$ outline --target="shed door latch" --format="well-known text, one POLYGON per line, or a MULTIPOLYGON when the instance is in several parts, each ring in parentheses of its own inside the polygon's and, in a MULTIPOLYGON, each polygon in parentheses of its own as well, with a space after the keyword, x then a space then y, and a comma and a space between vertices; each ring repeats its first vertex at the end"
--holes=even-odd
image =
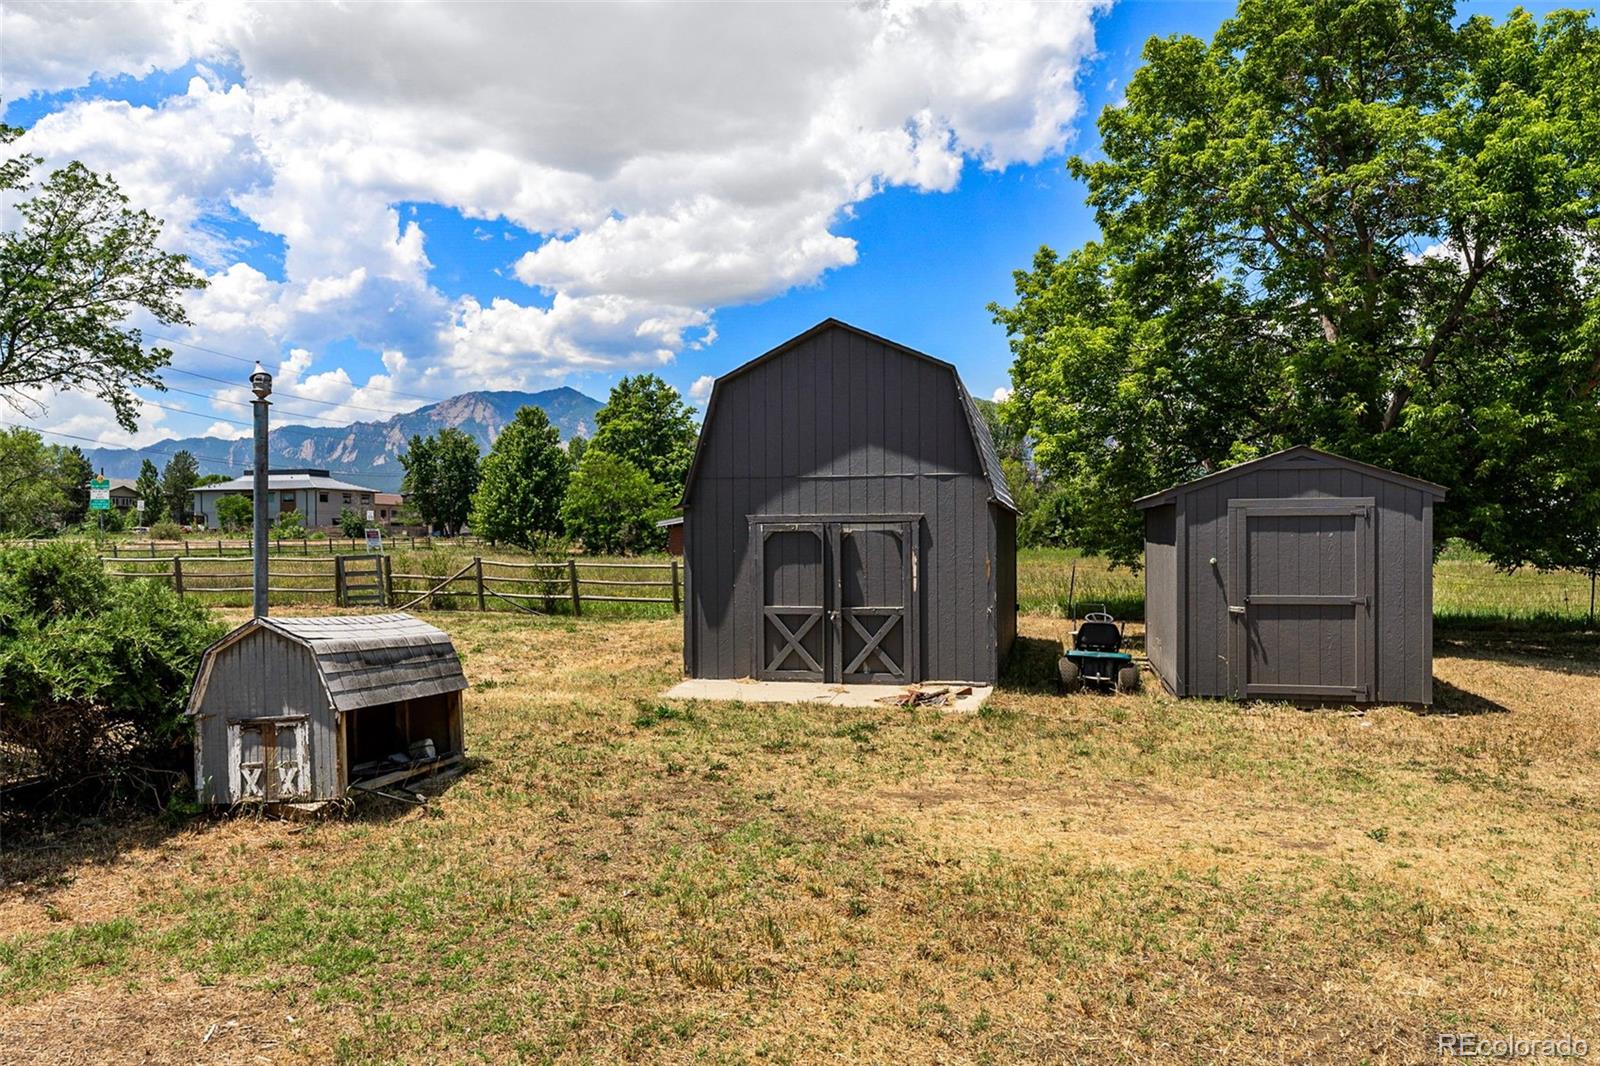
POLYGON ((1230 614, 1243 616, 1246 612, 1246 608, 1241 605, 1229 605, 1227 609, 1230 614))

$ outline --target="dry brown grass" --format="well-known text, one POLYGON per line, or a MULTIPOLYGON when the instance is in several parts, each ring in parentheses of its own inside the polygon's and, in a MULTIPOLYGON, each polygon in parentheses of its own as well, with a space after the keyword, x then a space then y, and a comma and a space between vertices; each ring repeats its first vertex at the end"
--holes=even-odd
POLYGON ((392 1061, 526 1060, 997 1061, 1433 1060, 1432 1031, 1600 1034, 1600 669, 1592 640, 1440 642, 1440 714, 1385 708, 1358 714, 1172 700, 1160 694, 1059 697, 1036 685, 1062 623, 1029 617, 1019 674, 983 714, 657 703, 679 668, 678 623, 438 615, 467 657, 468 741, 477 764, 426 812, 370 805, 354 818, 307 826, 248 819, 100 826, 6 850, 0 906, 0 1061, 125 1058, 392 1061))

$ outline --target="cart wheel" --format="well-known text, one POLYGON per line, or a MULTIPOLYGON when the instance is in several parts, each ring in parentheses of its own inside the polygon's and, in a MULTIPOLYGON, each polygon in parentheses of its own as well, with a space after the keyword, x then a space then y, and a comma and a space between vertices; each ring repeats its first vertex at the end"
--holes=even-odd
POLYGON ((1079 666, 1064 656, 1059 662, 1058 667, 1063 692, 1074 693, 1080 690, 1082 686, 1082 675, 1079 666))
POLYGON ((1129 665, 1121 668, 1118 672, 1116 680, 1116 688, 1119 693, 1130 693, 1137 692, 1141 686, 1141 675, 1137 666, 1129 665))

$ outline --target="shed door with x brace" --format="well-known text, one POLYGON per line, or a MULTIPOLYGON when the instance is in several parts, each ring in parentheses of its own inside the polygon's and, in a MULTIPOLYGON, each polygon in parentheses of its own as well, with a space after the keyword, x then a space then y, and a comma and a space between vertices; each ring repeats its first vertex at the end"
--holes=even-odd
POLYGON ((916 521, 862 521, 841 519, 806 522, 783 520, 755 520, 756 561, 761 583, 757 676, 762 679, 902 684, 920 679, 914 628, 917 566, 916 521))
POLYGON ((1373 595, 1375 572, 1374 501, 1370 498, 1235 499, 1229 502, 1231 658, 1234 696, 1370 701, 1376 688, 1373 595))

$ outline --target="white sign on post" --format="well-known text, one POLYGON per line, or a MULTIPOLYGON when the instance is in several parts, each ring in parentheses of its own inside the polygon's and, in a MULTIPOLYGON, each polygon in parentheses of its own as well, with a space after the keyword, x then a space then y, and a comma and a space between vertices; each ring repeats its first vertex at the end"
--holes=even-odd
POLYGON ((369 551, 377 552, 381 552, 382 548, 382 543, 381 530, 376 528, 369 528, 365 530, 366 540, 366 546, 369 551))

